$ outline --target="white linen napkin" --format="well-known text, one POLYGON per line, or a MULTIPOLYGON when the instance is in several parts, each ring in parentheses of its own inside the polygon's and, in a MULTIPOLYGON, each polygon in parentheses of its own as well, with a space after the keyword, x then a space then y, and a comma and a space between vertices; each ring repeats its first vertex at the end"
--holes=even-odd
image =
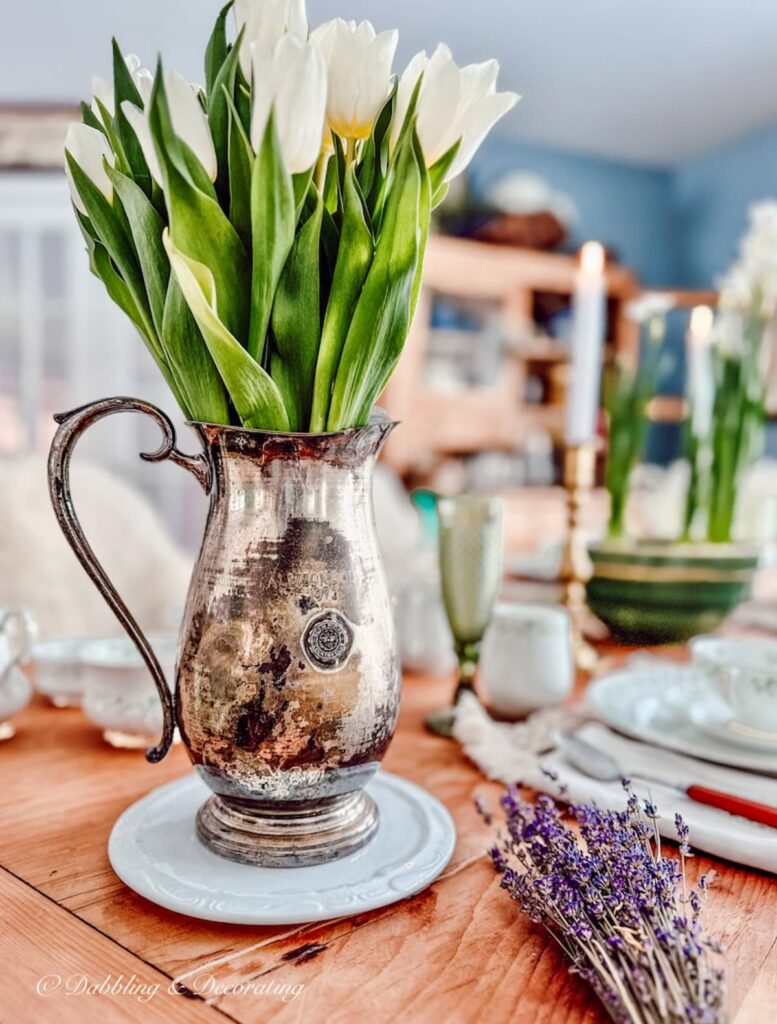
MULTIPOLYGON (((639 797, 651 799, 659 811, 658 825, 661 836, 676 839, 674 816, 678 812, 690 828, 690 846, 744 865, 777 873, 777 829, 695 802, 671 786, 673 782, 702 785, 777 807, 777 779, 708 763, 618 735, 600 723, 588 721, 577 730, 580 737, 616 759, 639 797), (645 783, 635 777, 641 770, 670 784, 645 783)), ((463 694, 457 707, 454 735, 467 755, 487 777, 507 784, 520 783, 572 803, 593 803, 616 810, 625 808, 626 796, 620 783, 594 780, 572 767, 554 747, 553 733, 580 725, 586 713, 572 709, 548 709, 515 726, 494 721, 472 694, 463 694), (559 785, 567 786, 563 795, 559 795, 559 785), (548 777, 547 771, 558 777, 555 781, 548 777)))

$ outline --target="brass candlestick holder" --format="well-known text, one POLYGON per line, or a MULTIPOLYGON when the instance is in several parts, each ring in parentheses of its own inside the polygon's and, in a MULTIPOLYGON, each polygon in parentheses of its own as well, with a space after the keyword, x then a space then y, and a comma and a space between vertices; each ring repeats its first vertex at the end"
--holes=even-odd
POLYGON ((596 448, 592 441, 584 444, 569 446, 565 451, 563 471, 563 483, 566 493, 567 517, 567 532, 559 576, 563 589, 562 601, 569 613, 573 655, 576 667, 582 671, 593 672, 598 662, 597 651, 584 639, 583 624, 587 613, 585 591, 585 585, 591 574, 592 569, 581 524, 581 511, 595 484, 596 448))

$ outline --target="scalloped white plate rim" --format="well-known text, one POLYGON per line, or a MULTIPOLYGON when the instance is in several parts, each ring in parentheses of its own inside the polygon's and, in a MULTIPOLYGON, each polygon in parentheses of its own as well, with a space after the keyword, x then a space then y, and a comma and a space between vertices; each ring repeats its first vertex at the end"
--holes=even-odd
POLYGON ((714 763, 777 776, 777 766, 773 753, 715 739, 693 721, 689 711, 680 707, 676 699, 680 695, 678 690, 686 689, 686 698, 704 699, 704 683, 699 668, 679 664, 648 667, 627 667, 594 679, 587 689, 585 703, 598 719, 625 735, 714 763), (637 700, 652 698, 667 708, 672 707, 681 716, 673 731, 646 726, 634 717, 634 706, 637 700), (619 710, 612 699, 617 695, 618 704, 626 702, 632 717, 623 709, 619 710))
POLYGON ((194 820, 196 810, 211 792, 195 773, 159 786, 129 806, 115 822, 108 843, 108 858, 115 873, 133 891, 165 909, 203 920, 256 926, 301 924, 335 919, 385 907, 422 891, 442 873, 453 855, 457 835, 450 813, 438 799, 416 784, 381 769, 367 786, 382 813, 378 834, 367 846, 339 861, 307 868, 261 868, 229 861, 206 849, 196 836, 194 820), (143 840, 147 827, 167 828, 164 867, 143 840), (207 871, 208 883, 185 875, 188 853, 207 871), (349 869, 362 877, 357 882, 349 882, 346 876, 349 869), (269 901, 252 909, 245 905, 258 899, 269 901), (406 809, 398 815, 396 808, 404 802, 406 809))

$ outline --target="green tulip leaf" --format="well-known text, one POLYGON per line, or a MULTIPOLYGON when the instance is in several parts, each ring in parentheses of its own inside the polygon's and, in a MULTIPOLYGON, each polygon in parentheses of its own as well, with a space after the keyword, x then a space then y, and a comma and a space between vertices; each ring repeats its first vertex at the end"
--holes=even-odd
POLYGON ((93 271, 102 281, 110 298, 129 318, 134 323, 162 374, 182 412, 187 418, 191 415, 185 395, 178 378, 168 363, 164 352, 157 338, 148 334, 142 314, 130 290, 117 271, 107 250, 99 241, 93 244, 91 263, 93 271))
POLYGON ((176 249, 190 259, 207 267, 213 276, 218 304, 218 316, 228 332, 242 343, 247 336, 249 311, 249 257, 239 235, 215 199, 204 193, 193 184, 186 170, 186 164, 179 141, 173 132, 160 67, 150 101, 150 128, 162 170, 170 221, 170 235, 176 249))
POLYGON ((335 379, 327 425, 330 431, 361 425, 366 422, 373 404, 385 385, 402 351, 410 325, 414 282, 420 256, 419 214, 423 184, 416 156, 413 133, 404 137, 395 154, 391 188, 386 197, 381 231, 376 244, 375 253, 353 314, 335 379))
POLYGON ((165 302, 161 336, 167 359, 181 384, 189 410, 188 417, 197 421, 218 424, 228 424, 231 418, 229 401, 225 387, 201 332, 188 306, 175 276, 171 273, 165 302))
POLYGON ((310 429, 314 431, 326 431, 332 390, 354 310, 373 257, 373 238, 365 219, 362 199, 353 163, 346 172, 342 226, 334 273, 328 299, 315 374, 313 406, 310 429))
POLYGON ((229 50, 226 33, 226 23, 227 17, 233 5, 233 0, 229 0, 227 4, 223 6, 218 15, 206 49, 205 58, 205 80, 209 103, 216 89, 216 83, 217 77, 227 57, 229 50))
POLYGON ((229 176, 229 213, 230 219, 247 249, 251 247, 251 185, 254 157, 252 148, 232 98, 228 96, 227 101, 229 113, 228 148, 229 176))
POLYGON ((145 284, 146 292, 156 332, 161 336, 163 316, 170 273, 169 262, 162 243, 162 235, 165 223, 140 187, 130 178, 107 166, 108 176, 127 216, 127 220, 145 284))
POLYGON ((99 131, 104 135, 106 135, 105 129, 102 123, 88 104, 82 101, 79 105, 83 123, 99 131))
MULTIPOLYGON (((412 137, 414 157, 420 182, 418 213, 417 219, 418 223, 419 241, 417 263, 413 285, 410 310, 410 318, 411 322, 414 315, 422 283, 423 271, 423 265, 430 227, 433 204, 433 185, 430 174, 427 170, 423 150, 415 130, 412 137)), ((455 153, 458 149, 458 143, 451 148, 455 153)), ((447 153, 440 159, 445 160, 447 153)))
POLYGON ((272 330, 274 342, 270 366, 272 379, 277 383, 282 394, 292 430, 301 431, 309 429, 315 369, 319 349, 321 304, 319 262, 320 239, 323 211, 323 201, 316 191, 316 205, 311 215, 300 228, 280 277, 272 312, 272 330))
POLYGON ((366 144, 359 166, 359 184, 363 194, 367 199, 367 207, 371 210, 378 195, 386 173, 388 164, 388 151, 389 129, 394 116, 396 101, 397 85, 396 80, 389 96, 375 121, 371 135, 366 144))
POLYGON ((133 304, 142 323, 144 334, 149 338, 156 334, 146 295, 142 272, 131 238, 127 231, 122 218, 114 207, 81 168, 70 152, 66 151, 66 159, 74 182, 96 235, 112 259, 132 296, 133 304))
POLYGON ((310 187, 313 177, 315 167, 311 167, 308 171, 299 172, 292 175, 292 183, 295 201, 296 220, 299 220, 302 214, 304 205, 310 194, 310 187))
POLYGON ((112 41, 113 75, 115 109, 119 109, 122 102, 128 101, 141 109, 143 108, 143 101, 127 65, 117 41, 114 37, 112 41))
POLYGON ((236 73, 236 85, 234 94, 235 104, 239 114, 241 122, 247 134, 250 135, 251 115, 252 102, 250 86, 246 79, 238 62, 236 73))
POLYGON ((251 187, 251 222, 252 258, 251 308, 247 350, 257 361, 264 362, 266 355, 266 339, 276 288, 293 243, 296 223, 296 206, 292 181, 282 156, 275 128, 274 116, 271 112, 254 164, 251 187))
POLYGON ((216 152, 218 172, 216 182, 216 191, 221 199, 225 200, 229 193, 229 129, 230 115, 228 102, 234 94, 240 47, 243 37, 243 28, 236 41, 223 62, 214 81, 212 88, 209 92, 208 121, 216 152))
POLYGON ((327 161, 322 192, 326 210, 331 215, 336 212, 338 204, 339 198, 338 171, 337 162, 333 155, 330 155, 327 161))
POLYGON ((151 194, 151 176, 140 145, 121 107, 122 102, 128 101, 142 110, 143 102, 115 37, 112 42, 114 92, 114 104, 115 114, 113 120, 115 132, 117 136, 126 170, 146 194, 151 194))
POLYGON ((428 171, 432 195, 436 196, 438 192, 442 189, 445 183, 445 176, 449 170, 460 148, 462 139, 460 138, 430 167, 428 171))
POLYGON ((289 429, 289 421, 279 389, 259 363, 248 353, 220 319, 217 285, 213 274, 207 266, 187 256, 177 248, 169 231, 165 231, 163 238, 173 271, 189 308, 195 319, 242 424, 247 427, 282 431, 289 429))

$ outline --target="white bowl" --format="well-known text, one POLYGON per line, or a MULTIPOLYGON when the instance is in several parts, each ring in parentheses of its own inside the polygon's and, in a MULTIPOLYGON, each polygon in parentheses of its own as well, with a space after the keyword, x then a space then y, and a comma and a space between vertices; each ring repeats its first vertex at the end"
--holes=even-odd
MULTIPOLYGON (((113 746, 128 748, 143 748, 158 740, 163 724, 162 709, 153 679, 133 642, 127 636, 85 642, 80 651, 83 682, 83 710, 89 720, 102 729, 104 738, 113 746)), ((149 636, 149 641, 159 660, 169 685, 173 686, 177 639, 171 635, 149 636)))
POLYGON ((59 708, 80 706, 82 693, 82 675, 81 652, 84 645, 90 641, 84 638, 63 638, 38 642, 33 648, 32 654, 35 689, 50 700, 52 704, 59 708))

